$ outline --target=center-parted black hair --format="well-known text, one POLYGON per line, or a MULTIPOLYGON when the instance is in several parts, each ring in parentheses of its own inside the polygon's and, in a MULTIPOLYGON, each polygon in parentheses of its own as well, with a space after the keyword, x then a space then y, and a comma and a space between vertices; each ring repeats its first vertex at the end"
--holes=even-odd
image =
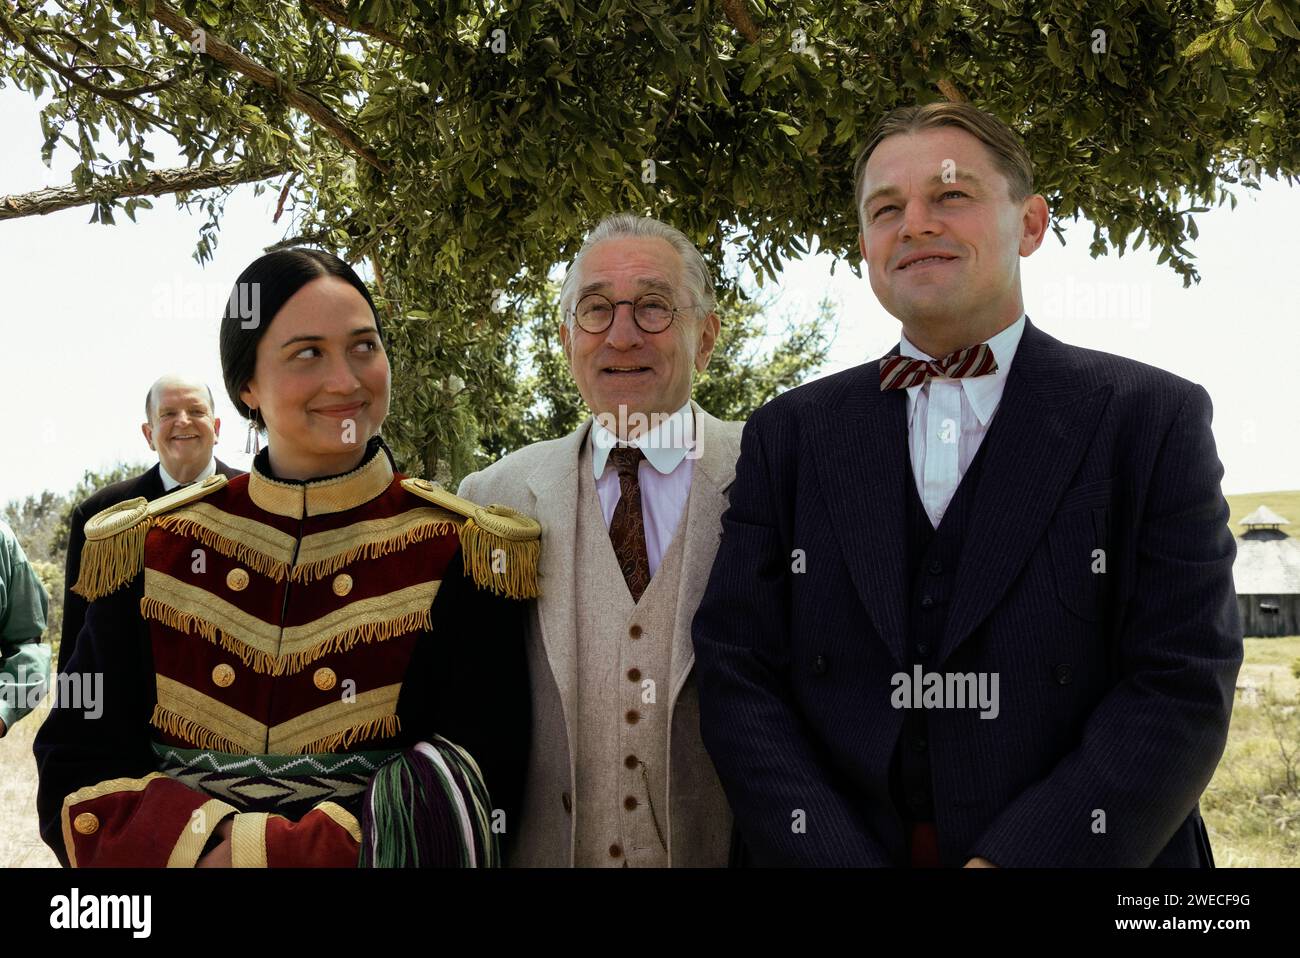
POLYGON ((379 314, 365 284, 349 265, 331 253, 307 248, 289 248, 262 255, 243 270, 233 286, 220 329, 219 343, 224 384, 235 409, 246 418, 252 418, 251 412, 240 397, 240 391, 254 376, 257 346, 280 310, 289 299, 310 282, 324 276, 333 276, 345 281, 362 295, 371 309, 381 342, 384 336, 379 314))

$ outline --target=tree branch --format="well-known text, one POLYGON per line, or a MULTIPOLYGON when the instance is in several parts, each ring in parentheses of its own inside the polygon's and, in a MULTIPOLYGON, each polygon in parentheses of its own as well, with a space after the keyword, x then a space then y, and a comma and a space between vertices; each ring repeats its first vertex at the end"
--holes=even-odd
MULTIPOLYGON (((203 31, 205 54, 222 65, 243 75, 264 88, 271 90, 317 122, 350 150, 381 173, 387 173, 389 168, 343 121, 331 108, 312 94, 295 88, 280 75, 256 62, 224 42, 203 31)), ((152 11, 153 18, 178 34, 187 45, 197 29, 193 23, 162 0, 158 0, 152 11)))
POLYGON ((352 23, 348 10, 330 0, 302 0, 305 4, 327 19, 342 27, 365 34, 388 44, 413 53, 418 51, 413 43, 377 26, 352 23))
POLYGON ((7 18, 0 16, 0 32, 7 36, 40 62, 70 82, 91 92, 99 97, 116 102, 123 103, 136 97, 161 90, 174 83, 177 78, 173 76, 163 81, 143 86, 127 88, 105 87, 96 84, 73 68, 63 64, 45 51, 29 37, 21 34, 8 22, 7 18))
POLYGON ((272 223, 276 224, 282 216, 285 204, 291 187, 298 174, 298 170, 294 170, 286 179, 281 190, 272 223))
POLYGON ((749 43, 759 42, 760 32, 750 15, 744 0, 721 0, 721 5, 728 21, 734 26, 749 43))
POLYGON ((263 248, 263 253, 269 253, 302 245, 328 245, 328 233, 308 233, 293 236, 263 248))
POLYGON ((110 177, 97 180, 90 188, 83 190, 70 186, 44 189, 22 194, 0 196, 0 220, 46 214, 103 200, 139 196, 154 196, 255 182, 279 175, 290 169, 288 162, 270 163, 257 163, 246 161, 235 161, 201 168, 172 169, 152 171, 145 181, 137 182, 125 177, 110 177))
POLYGON ((967 98, 956 86, 952 81, 946 78, 941 78, 935 82, 937 86, 946 99, 951 102, 967 102, 967 98))

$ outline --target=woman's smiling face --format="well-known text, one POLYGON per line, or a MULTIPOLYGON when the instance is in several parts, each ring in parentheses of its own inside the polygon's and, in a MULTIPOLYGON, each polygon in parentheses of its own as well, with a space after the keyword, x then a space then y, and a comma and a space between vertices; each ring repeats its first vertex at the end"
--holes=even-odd
POLYGON ((324 275, 306 284, 283 305, 258 343, 254 375, 239 393, 248 406, 259 411, 267 430, 272 469, 282 478, 308 478, 345 472, 359 463, 369 439, 378 433, 389 410, 390 368, 370 307, 363 296, 345 280, 324 275))

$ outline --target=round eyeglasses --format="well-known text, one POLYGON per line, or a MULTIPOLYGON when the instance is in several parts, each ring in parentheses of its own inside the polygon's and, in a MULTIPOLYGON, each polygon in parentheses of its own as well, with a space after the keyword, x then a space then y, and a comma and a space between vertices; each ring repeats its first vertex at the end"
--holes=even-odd
POLYGON ((593 293, 581 298, 572 312, 578 325, 585 331, 593 334, 603 332, 611 326, 618 306, 626 303, 632 306, 633 319, 639 329, 647 333, 660 333, 670 326, 679 310, 699 308, 698 304, 675 306, 666 297, 656 294, 643 295, 632 301, 627 300, 613 301, 601 294, 593 293))

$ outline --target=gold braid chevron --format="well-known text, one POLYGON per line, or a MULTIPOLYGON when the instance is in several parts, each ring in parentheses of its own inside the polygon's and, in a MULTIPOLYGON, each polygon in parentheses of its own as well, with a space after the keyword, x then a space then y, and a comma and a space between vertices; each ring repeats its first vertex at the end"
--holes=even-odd
POLYGON ((277 582, 307 583, 332 574, 356 561, 379 558, 420 542, 457 531, 457 518, 445 510, 425 507, 408 510, 396 516, 356 522, 340 528, 305 536, 298 545, 297 562, 293 564, 295 538, 255 519, 234 516, 204 502, 175 514, 159 517, 154 524, 184 536, 195 538, 206 546, 277 582))
POLYGON ((346 749, 368 740, 394 737, 401 732, 401 722, 395 711, 403 683, 396 683, 357 693, 350 699, 340 699, 296 716, 274 726, 269 726, 191 687, 161 675, 156 675, 157 701, 150 720, 154 727, 191 743, 195 746, 238 754, 308 754, 346 749))
POLYGON ((381 642, 417 631, 432 629, 432 606, 440 586, 440 580, 432 580, 382 595, 356 600, 312 621, 283 629, 258 618, 219 596, 154 569, 147 569, 140 610, 143 617, 178 631, 199 636, 240 658, 244 665, 262 674, 280 675, 297 673, 321 657, 365 643, 381 642))

